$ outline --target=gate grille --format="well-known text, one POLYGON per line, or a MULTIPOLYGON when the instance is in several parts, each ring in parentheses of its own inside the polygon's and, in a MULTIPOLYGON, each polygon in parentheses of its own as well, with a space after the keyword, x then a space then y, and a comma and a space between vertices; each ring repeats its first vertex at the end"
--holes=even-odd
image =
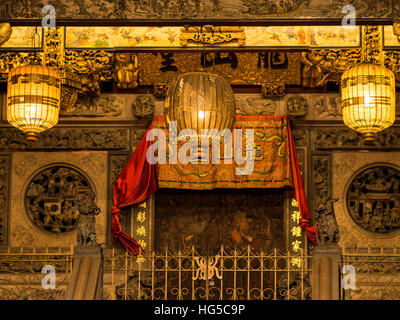
POLYGON ((241 249, 235 248, 229 249, 222 246, 217 254, 212 256, 201 256, 194 247, 184 252, 173 252, 167 249, 163 252, 150 254, 136 257, 124 252, 119 254, 115 249, 105 250, 105 274, 110 274, 112 279, 105 279, 104 284, 108 288, 111 299, 134 300, 150 299, 156 300, 274 300, 295 299, 300 300, 311 299, 310 266, 311 257, 303 254, 292 255, 288 252, 282 253, 275 249, 268 254, 256 253, 249 247, 241 249))

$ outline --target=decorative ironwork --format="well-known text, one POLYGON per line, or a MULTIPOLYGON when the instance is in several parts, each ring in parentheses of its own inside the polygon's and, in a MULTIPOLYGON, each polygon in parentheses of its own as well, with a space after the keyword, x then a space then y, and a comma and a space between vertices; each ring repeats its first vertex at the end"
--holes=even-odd
POLYGON ((79 209, 77 201, 80 190, 86 190, 92 192, 92 188, 89 181, 79 172, 71 167, 63 166, 52 166, 41 171, 35 175, 29 183, 26 191, 25 198, 27 214, 33 223, 43 230, 55 233, 59 233, 70 232, 76 228, 79 215, 79 209))
POLYGON ((386 166, 377 166, 367 169, 358 174, 352 181, 348 189, 346 198, 348 211, 353 220, 362 228, 367 231, 380 234, 385 234, 390 233, 400 228, 400 171, 392 167, 386 166))
POLYGON ((167 250, 157 253, 153 252, 143 256, 133 256, 126 253, 119 253, 114 249, 106 249, 104 254, 105 268, 106 273, 111 272, 111 289, 116 300, 206 300, 210 299, 221 300, 231 299, 236 300, 287 300, 291 299, 300 300, 311 299, 310 272, 310 256, 305 256, 301 250, 296 256, 289 253, 282 253, 275 249, 268 253, 254 253, 250 246, 241 250, 221 247, 215 256, 200 256, 194 247, 185 252, 180 251, 173 253, 167 250))

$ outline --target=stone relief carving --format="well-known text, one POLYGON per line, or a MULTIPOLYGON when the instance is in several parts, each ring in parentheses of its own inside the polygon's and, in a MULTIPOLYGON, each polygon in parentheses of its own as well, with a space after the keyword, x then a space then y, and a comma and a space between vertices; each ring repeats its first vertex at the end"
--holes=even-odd
POLYGON ((308 109, 308 105, 307 100, 303 97, 299 95, 292 95, 288 97, 286 104, 286 108, 288 115, 296 117, 302 117, 306 115, 308 109))
POLYGON ((67 149, 77 150, 81 149, 90 150, 116 150, 129 148, 129 129, 103 128, 63 128, 57 127, 43 133, 41 138, 34 142, 28 142, 19 130, 12 128, 4 128, 0 129, 0 150, 63 150, 67 149))
POLYGON ((373 145, 366 145, 361 134, 355 131, 347 128, 324 128, 312 129, 311 135, 313 143, 313 147, 316 149, 326 150, 331 149, 344 149, 342 148, 355 149, 366 148, 371 149, 394 148, 400 148, 400 133, 398 129, 392 127, 381 132, 376 135, 375 144, 373 145))
POLYGON ((7 155, 0 155, 0 243, 5 242, 6 238, 6 227, 8 219, 8 198, 9 176, 9 171, 10 157, 7 155))
POLYGON ((307 144, 308 131, 305 129, 293 129, 292 132, 296 147, 297 146, 306 146, 307 144))
POLYGON ((124 102, 121 98, 114 95, 111 96, 107 95, 101 95, 100 97, 96 97, 86 96, 80 98, 75 105, 62 105, 60 111, 60 116, 65 117, 115 117, 121 115, 124 104, 124 102))
POLYGON ((367 231, 377 233, 384 234, 392 232, 400 228, 400 171, 392 167, 384 166, 376 166, 367 169, 358 174, 352 181, 347 191, 347 195, 346 199, 348 212, 353 220, 362 228, 367 231))
MULTIPOLYGON (((47 231, 54 233, 63 233, 73 231, 77 226, 80 211, 84 211, 84 202, 79 196, 79 192, 92 192, 92 187, 86 177, 76 170, 70 167, 64 166, 53 166, 43 170, 36 174, 29 183, 25 195, 26 209, 28 216, 33 223, 41 229, 47 231)), ((84 238, 87 233, 82 233, 84 238)))
MULTIPOLYGON (((367 154, 359 152, 332 152, 334 166, 332 170, 334 184, 332 186, 332 197, 340 199, 335 207, 335 214, 340 230, 341 236, 339 244, 342 248, 364 248, 368 247, 375 248, 398 248, 400 243, 400 235, 398 231, 391 233, 384 234, 367 231, 357 224, 351 216, 348 206, 347 194, 350 186, 354 178, 367 169, 376 166, 387 166, 386 163, 391 163, 390 168, 392 165, 400 166, 399 156, 400 152, 371 152, 367 154)), ((369 201, 365 197, 364 201, 369 201)))
POLYGON ((342 116, 342 112, 341 99, 340 95, 335 95, 333 96, 314 96, 314 109, 316 114, 318 118, 335 118, 340 117, 342 116))
POLYGON ((100 208, 96 205, 95 200, 95 195, 93 191, 85 188, 83 193, 79 192, 80 193, 77 198, 76 203, 77 208, 79 213, 78 223, 77 224, 78 228, 77 239, 80 245, 96 245, 96 227, 95 229, 96 221, 96 217, 94 217, 100 213, 100 208))
POLYGON ((112 185, 116 180, 121 172, 127 161, 127 155, 111 155, 110 158, 110 183, 111 187, 112 185))
POLYGON ((330 177, 331 173, 330 169, 329 156, 327 155, 312 155, 312 179, 314 187, 313 202, 313 207, 316 211, 321 205, 327 203, 331 196, 330 177))
POLYGON ((139 95, 133 103, 132 106, 132 113, 135 117, 139 118, 143 118, 149 120, 151 120, 155 110, 155 105, 151 95, 139 95))
POLYGON ((236 105, 236 114, 241 115, 271 115, 275 114, 277 107, 277 103, 275 100, 265 99, 258 95, 248 96, 239 95, 235 95, 236 105))
POLYGON ((319 246, 331 246, 337 244, 340 238, 338 225, 335 217, 334 208, 334 203, 338 201, 338 199, 333 199, 329 198, 324 203, 320 203, 315 211, 316 225, 316 236, 319 246))
POLYGON ((132 142, 133 146, 137 146, 143 138, 147 130, 147 128, 139 129, 141 128, 134 128, 133 131, 133 140, 132 142))

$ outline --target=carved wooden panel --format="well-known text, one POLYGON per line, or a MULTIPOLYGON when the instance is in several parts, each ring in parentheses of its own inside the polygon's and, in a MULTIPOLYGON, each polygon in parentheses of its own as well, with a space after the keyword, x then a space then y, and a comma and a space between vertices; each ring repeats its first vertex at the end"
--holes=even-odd
POLYGON ((230 248, 250 245, 257 251, 269 252, 273 248, 284 249, 285 236, 284 227, 284 189, 217 189, 208 191, 166 189, 157 191, 155 202, 155 244, 156 250, 168 247, 172 250, 184 249, 194 246, 203 254, 214 254, 223 245, 230 248))
POLYGON ((347 191, 347 208, 350 215, 355 222, 362 228, 367 231, 382 234, 390 233, 400 228, 400 171, 392 167, 386 166, 376 166, 367 169, 359 173, 352 181, 347 191))

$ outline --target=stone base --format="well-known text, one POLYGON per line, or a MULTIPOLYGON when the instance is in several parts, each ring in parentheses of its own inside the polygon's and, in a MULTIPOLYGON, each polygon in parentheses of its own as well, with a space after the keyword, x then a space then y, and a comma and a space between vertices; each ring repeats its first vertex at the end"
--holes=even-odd
POLYGON ((103 255, 101 247, 99 245, 87 246, 79 245, 74 247, 73 270, 71 278, 70 277, 67 293, 67 300, 102 300, 103 276, 103 255))
POLYGON ((340 287, 341 257, 342 251, 340 247, 336 245, 327 246, 323 245, 319 245, 314 250, 312 264, 312 300, 340 300, 340 287))

